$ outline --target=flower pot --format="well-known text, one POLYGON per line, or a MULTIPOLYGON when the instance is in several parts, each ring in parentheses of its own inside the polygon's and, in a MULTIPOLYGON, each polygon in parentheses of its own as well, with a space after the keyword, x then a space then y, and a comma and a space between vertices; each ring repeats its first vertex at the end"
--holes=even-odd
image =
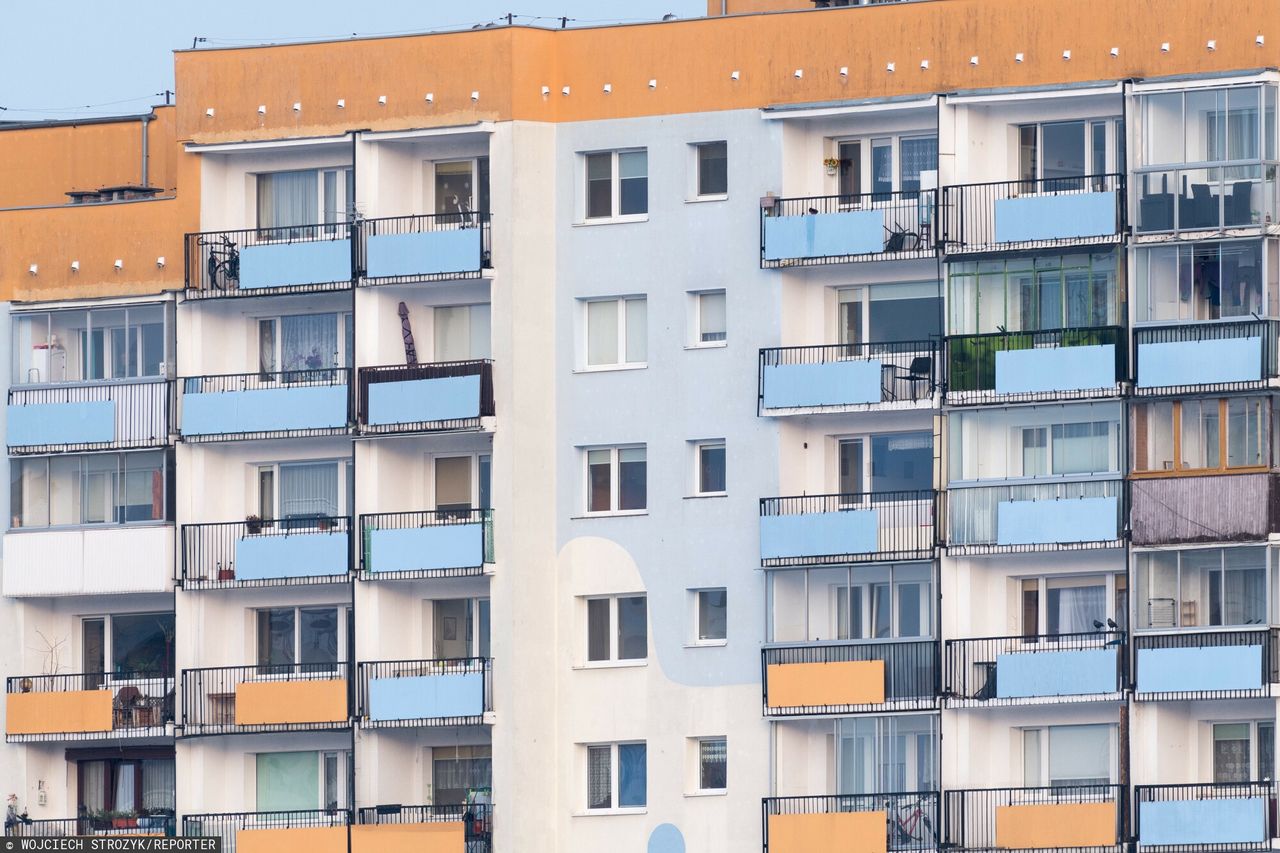
POLYGON ((122 829, 137 828, 138 824, 137 818, 112 818, 111 823, 113 829, 122 829))
POLYGON ((838 172, 838 165, 826 165, 825 168, 826 174, 829 176, 835 176, 838 172))
POLYGON ((235 578, 234 568, 220 568, 218 571, 218 581, 228 581, 236 579, 235 578))

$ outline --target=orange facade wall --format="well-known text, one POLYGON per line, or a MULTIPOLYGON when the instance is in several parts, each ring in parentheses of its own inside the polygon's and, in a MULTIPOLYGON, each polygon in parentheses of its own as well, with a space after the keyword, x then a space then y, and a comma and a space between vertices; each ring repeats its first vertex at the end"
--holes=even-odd
POLYGON ((6 698, 6 735, 103 732, 113 729, 112 692, 108 690, 89 690, 85 691, 17 693, 8 694, 6 698))

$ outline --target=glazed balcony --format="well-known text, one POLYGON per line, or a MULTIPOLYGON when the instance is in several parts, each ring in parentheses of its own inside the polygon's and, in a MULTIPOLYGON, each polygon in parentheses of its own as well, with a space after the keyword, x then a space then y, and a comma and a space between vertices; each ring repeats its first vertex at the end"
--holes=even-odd
POLYGON ((350 696, 349 663, 327 661, 303 663, 185 669, 181 672, 183 736, 278 732, 292 732, 345 729, 350 728, 350 696))
POLYGON ((1124 176, 1116 173, 1080 177, 1009 181, 948 186, 942 189, 942 231, 939 242, 944 252, 951 256, 1019 250, 1034 250, 1061 247, 1108 245, 1121 242, 1124 232, 1124 176))
POLYGON ((351 417, 348 389, 351 371, 345 367, 294 371, 183 377, 180 419, 182 440, 194 442, 341 435, 348 434, 351 417))
POLYGON ((897 793, 772 797, 763 799, 764 853, 836 853, 849 850, 877 850, 900 851, 933 850, 937 848, 937 835, 940 824, 940 795, 936 792, 897 793))
POLYGON ((360 576, 362 580, 397 580, 442 577, 463 577, 483 574, 485 566, 494 563, 492 510, 478 508, 450 509, 369 514, 360 515, 362 542, 360 576))
POLYGON ((1254 851, 1272 849, 1271 839, 1277 836, 1275 783, 1271 781, 1253 782, 1138 786, 1134 788, 1136 808, 1135 825, 1137 849, 1162 853, 1195 853, 1206 850, 1254 851))
POLYGON ((358 231, 360 286, 455 280, 480 278, 485 270, 491 267, 490 213, 470 212, 367 219, 360 221, 358 231))
POLYGON ((1276 222, 1277 202, 1276 164, 1254 160, 1216 167, 1144 171, 1135 176, 1137 202, 1135 230, 1140 236, 1155 235, 1171 236, 1186 232, 1219 233, 1224 231, 1267 230, 1276 222))
POLYGON ((360 368, 358 372, 358 421, 361 433, 368 434, 434 432, 482 429, 482 419, 494 417, 494 400, 492 378, 492 362, 488 360, 467 361, 360 368))
POLYGON ((858 262, 927 258, 935 257, 932 228, 937 202, 936 190, 857 195, 761 199, 761 268, 776 268, 858 262))
POLYGON ((123 672, 19 676, 6 678, 5 736, 8 742, 68 741, 91 741, 124 738, 154 738, 173 733, 167 728, 174 722, 174 678, 151 672, 123 672))
POLYGON ((41 819, 18 822, 4 829, 4 836, 24 838, 64 838, 94 836, 152 836, 175 837, 176 818, 158 813, 157 815, 141 815, 131 818, 103 818, 85 817, 60 819, 41 819))
POLYGON ((1263 627, 1246 630, 1189 630, 1176 633, 1156 634, 1139 633, 1133 637, 1135 698, 1148 701, 1247 698, 1272 696, 1272 685, 1280 681, 1280 629, 1263 627))
POLYGON ((939 379, 937 363, 938 344, 934 341, 829 345, 761 349, 759 357, 759 415, 789 415, 932 408, 939 379))
POLYGON ((761 566, 772 567, 927 559, 934 556, 937 495, 933 490, 909 491, 763 498, 760 502, 760 534, 761 566))
POLYGON ((184 589, 208 589, 336 583, 344 583, 349 579, 351 518, 342 516, 310 516, 281 519, 256 519, 244 521, 184 525, 182 529, 180 582, 184 589))
POLYGON ((390 844, 407 843, 408 848, 426 853, 490 853, 494 826, 494 806, 487 803, 472 803, 465 805, 382 805, 358 810, 358 824, 352 827, 352 853, 382 853, 390 848, 390 844))
POLYGON ((1123 537, 1124 480, 1080 480, 988 486, 954 486, 947 491, 947 549, 953 555, 1024 552, 1120 547, 1123 537))
POLYGON ((365 728, 482 725, 486 713, 492 712, 492 661, 487 658, 443 659, 364 662, 358 664, 359 697, 358 702, 360 725, 365 728))
POLYGON ((938 706, 940 668, 937 641, 927 640, 897 640, 797 646, 771 647, 762 650, 764 717, 790 717, 835 714, 875 713, 904 710, 930 710, 938 706))
POLYGON ((10 455, 18 455, 161 447, 169 445, 174 387, 170 381, 161 380, 64 385, 20 386, 11 388, 8 393, 7 440, 10 455))
POLYGON ((944 821, 941 847, 963 851, 1032 850, 1075 851, 1079 853, 1123 853, 1127 846, 1128 802, 1126 789, 1120 785, 1095 784, 1042 787, 956 790, 944 791, 944 821))
POLYGON ((944 692, 949 706, 997 706, 1087 701, 1115 701, 1120 699, 1125 685, 1126 648, 1123 634, 1111 632, 946 640, 944 654, 944 692))
POLYGON ((948 373, 946 402, 950 405, 964 405, 1106 398, 1119 396, 1127 379, 1128 340, 1123 327, 1102 327, 995 333, 948 337, 946 345, 948 373))
POLYGON ((310 853, 350 853, 348 842, 351 814, 348 809, 336 809, 184 815, 182 825, 182 836, 186 838, 216 838, 220 840, 220 853, 290 853, 295 850, 310 853))
POLYGON ((296 293, 310 293, 350 289, 353 279, 351 225, 343 222, 284 227, 196 233, 186 234, 186 296, 190 299, 262 296, 296 293))
POLYGON ((1131 509, 1130 517, 1134 545, 1156 545, 1203 542, 1265 541, 1271 533, 1280 533, 1280 475, 1272 473, 1254 473, 1211 476, 1155 477, 1132 478, 1129 485, 1131 509), (1178 507, 1178 512, 1170 512, 1169 507, 1178 507))
POLYGON ((1251 319, 1136 327, 1133 332, 1135 355, 1135 395, 1180 395, 1199 392, 1244 391, 1265 388, 1280 374, 1277 370, 1277 338, 1280 334, 1280 321, 1251 319))

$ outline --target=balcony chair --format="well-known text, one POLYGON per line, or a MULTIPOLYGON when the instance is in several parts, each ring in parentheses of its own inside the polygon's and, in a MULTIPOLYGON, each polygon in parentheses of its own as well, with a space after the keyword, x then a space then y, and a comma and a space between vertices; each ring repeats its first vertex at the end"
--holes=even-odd
POLYGON ((913 401, 921 399, 921 395, 918 389, 920 383, 924 383, 924 390, 926 394, 931 390, 933 361, 932 356, 914 356, 907 368, 896 367, 888 390, 890 399, 895 401, 899 398, 894 391, 897 382, 907 382, 910 389, 910 395, 908 399, 913 401))
POLYGON ((126 728, 134 726, 135 708, 143 697, 142 693, 136 686, 126 685, 117 692, 113 705, 113 728, 126 728))

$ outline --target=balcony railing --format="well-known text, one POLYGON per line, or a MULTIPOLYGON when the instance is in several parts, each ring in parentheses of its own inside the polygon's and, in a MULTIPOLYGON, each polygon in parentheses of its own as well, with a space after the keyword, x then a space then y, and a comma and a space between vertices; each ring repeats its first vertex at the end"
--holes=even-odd
POLYGON ((175 835, 175 817, 163 815, 143 815, 115 818, 86 816, 77 818, 21 820, 4 828, 4 835, 11 837, 46 838, 64 838, 80 836, 142 836, 153 835, 171 837, 175 835))
POLYGON ((353 278, 351 224, 344 222, 283 227, 196 233, 186 234, 186 294, 188 298, 208 298, 273 295, 288 293, 329 291, 350 289, 353 278))
POLYGON ((1280 335, 1280 321, 1250 319, 1135 327, 1133 332, 1135 356, 1135 395, 1182 395, 1206 391, 1223 392, 1252 390, 1265 387, 1269 380, 1277 376, 1277 340, 1280 335))
POLYGON ((362 541, 360 575, 362 580, 398 580, 437 577, 463 577, 483 574, 485 565, 494 563, 492 509, 458 508, 360 515, 362 541))
POLYGON ((184 441, 217 441, 285 437, 289 438, 348 434, 352 416, 348 387, 351 376, 350 368, 333 368, 188 377, 182 378, 181 431, 184 441))
POLYGON ((492 379, 492 362, 487 359, 414 365, 385 366, 361 368, 358 373, 358 420, 361 432, 369 434, 464 430, 480 429, 482 418, 494 416, 494 399, 492 379))
POLYGON ((1265 541, 1271 533, 1280 533, 1280 475, 1269 473, 1240 474, 1214 476, 1137 477, 1130 481, 1130 523, 1134 545, 1158 545, 1202 542, 1265 541), (1169 507, 1178 507, 1175 513, 1169 507))
POLYGON ((1128 821, 1127 790, 1119 784, 1064 784, 1050 787, 949 790, 944 792, 944 828, 941 847, 967 851, 990 851, 1011 849, 1068 850, 1092 853, 1122 853, 1126 846, 1128 821))
POLYGON ((1219 232, 1230 229, 1268 228, 1276 221, 1277 199, 1276 164, 1254 161, 1219 167, 1143 171, 1136 176, 1137 208, 1136 231, 1141 234, 1199 231, 1219 232))
POLYGON ((933 226, 938 194, 934 189, 918 191, 773 199, 767 207, 762 201, 760 232, 762 268, 935 257, 933 226))
POLYGON ((795 496, 765 498, 760 501, 761 566, 771 567, 921 559, 930 559, 934 556, 937 495, 933 490, 795 496))
MULTIPOLYGON (((131 593, 167 593, 172 592, 175 527, 163 520, 85 526, 16 528, 4 533, 4 570, 0 578, 0 594, 12 597, 50 597, 131 593)), ((131 510, 150 513, 154 508, 149 488, 141 497, 148 503, 117 508, 126 517, 131 510)))
POLYGON ((43 386, 20 386, 11 388, 8 395, 7 438, 10 455, 17 455, 160 447, 170 442, 170 413, 173 408, 174 384, 165 380, 43 386))
MULTIPOLYGON (((388 826, 408 827, 439 824, 461 824, 459 834, 464 845, 445 848, 470 853, 490 853, 494 826, 494 805, 486 803, 472 803, 463 805, 382 805, 360 809, 357 814, 359 824, 353 828, 353 833, 367 833, 372 850, 380 849, 378 828, 388 826)), ((399 830, 394 838, 399 839, 413 832, 409 830, 399 830)), ((431 849, 430 840, 439 837, 433 833, 427 836, 427 849, 431 849)))
POLYGON ((345 808, 259 812, 193 814, 184 816, 182 820, 182 836, 188 838, 219 838, 221 853, 235 853, 238 841, 245 838, 247 847, 252 846, 253 850, 303 849, 318 853, 337 853, 349 850, 348 828, 351 824, 351 811, 345 808), (257 832, 272 833, 258 838, 253 837, 257 832), (296 838, 289 838, 285 831, 296 832, 296 838))
POLYGON ((490 213, 486 212, 456 213, 406 216, 361 220, 358 233, 358 267, 361 285, 375 285, 479 278, 491 265, 490 213))
POLYGON ((954 486, 946 492, 947 515, 947 549, 952 555, 1063 550, 1117 547, 1123 542, 1124 480, 1102 480, 1061 481, 990 486, 954 486))
POLYGON ((181 583, 184 588, 194 589, 336 583, 349 580, 351 518, 343 516, 318 515, 275 519, 254 519, 243 521, 183 525, 181 533, 181 583))
POLYGON ((12 742, 91 740, 127 737, 134 738, 163 736, 174 719, 174 678, 153 671, 18 676, 6 678, 6 740, 12 742))
POLYGON ((937 641, 927 640, 894 640, 764 648, 762 652, 763 709, 765 717, 881 712, 888 710, 925 710, 937 708, 940 676, 937 641))
POLYGON ((1163 853, 1196 853, 1210 849, 1217 851, 1271 850, 1271 839, 1277 836, 1276 803, 1276 787, 1273 781, 1135 786, 1135 833, 1139 850, 1159 850, 1163 853))
POLYGON ((458 726, 482 724, 485 713, 493 710, 492 697, 491 658, 469 658, 364 662, 358 664, 358 706, 361 726, 368 727, 458 726))
POLYGON ((1090 633, 957 639, 945 641, 944 692, 950 705, 1008 705, 1041 702, 1063 702, 1119 698, 1126 682, 1125 674, 1127 654, 1123 633, 1108 631, 1090 633))
POLYGON ((184 736, 243 733, 286 732, 343 729, 350 727, 351 688, 350 665, 342 660, 297 663, 263 663, 258 665, 189 669, 182 670, 182 719, 184 736))
POLYGON ((1119 243, 1124 232, 1124 176, 1116 173, 1078 177, 1007 181, 948 186, 943 189, 940 245, 947 254, 957 254, 1119 243))
POLYGON ((775 797, 763 799, 763 850, 769 853, 772 840, 776 853, 805 849, 806 840, 836 836, 847 849, 867 850, 886 849, 892 851, 936 850, 940 820, 940 801, 938 792, 894 793, 775 797))
POLYGON ((1127 378, 1128 341, 1124 328, 1107 326, 1020 332, 1002 332, 949 337, 946 344, 948 364, 947 399, 948 404, 974 404, 1043 401, 1063 399, 1085 399, 1119 395, 1127 378))
MULTIPOLYGON (((1150 634, 1140 633, 1133 636, 1135 696, 1139 699, 1151 701, 1266 697, 1272 695, 1272 685, 1280 682, 1280 629, 1263 627, 1237 630, 1184 630, 1178 633, 1150 634)), ((1151 599, 1140 603, 1156 613, 1172 609, 1174 601, 1166 599, 1151 599)))
POLYGON ((821 411, 839 412, 908 407, 931 403, 939 378, 936 341, 846 344, 761 349, 759 357, 759 414, 782 414, 821 411))

